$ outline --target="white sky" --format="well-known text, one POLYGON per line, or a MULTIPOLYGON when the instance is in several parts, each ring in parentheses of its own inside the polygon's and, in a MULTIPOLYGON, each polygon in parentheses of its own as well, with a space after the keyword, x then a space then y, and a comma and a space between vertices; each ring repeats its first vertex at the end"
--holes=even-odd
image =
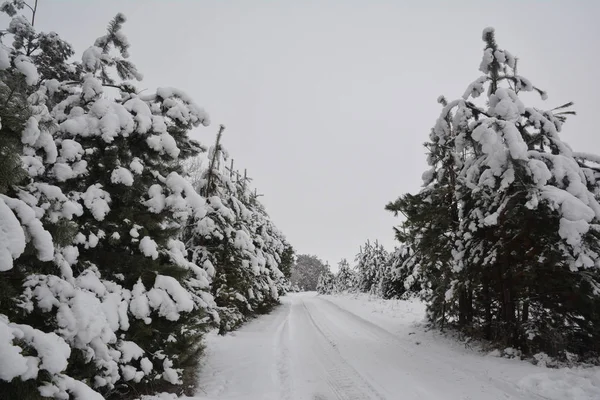
MULTIPOLYGON (((193 133, 204 144, 211 144, 220 123, 226 125, 224 143, 240 168, 247 168, 273 220, 299 253, 312 253, 334 265, 343 257, 352 260, 365 239, 378 240, 391 250, 394 244, 392 227, 399 222, 383 206, 407 191, 418 191, 421 173, 426 169, 423 146, 441 108, 435 101, 441 93, 449 99, 460 97, 469 83, 480 75, 478 68, 482 53, 481 31, 488 26, 495 26, 499 45, 519 57, 519 72, 548 93, 547 109, 574 100, 579 114, 566 124, 563 136, 574 148, 600 154, 598 134, 600 45, 600 1, 418 1, 320 1, 261 1, 257 0, 189 1, 40 0, 37 29, 56 32, 75 46, 78 56, 104 32, 106 24, 119 11, 129 17, 124 30, 131 43, 131 59, 146 77, 140 87, 174 86, 183 89, 211 114, 212 126, 193 133)), ((535 100, 530 105, 543 106, 542 102, 535 100)))

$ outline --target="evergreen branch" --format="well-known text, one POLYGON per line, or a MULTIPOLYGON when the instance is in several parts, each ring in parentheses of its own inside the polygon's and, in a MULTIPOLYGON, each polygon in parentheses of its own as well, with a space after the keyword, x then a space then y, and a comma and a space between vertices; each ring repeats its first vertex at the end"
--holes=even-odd
POLYGON ((570 107, 574 105, 574 102, 571 101, 571 102, 566 103, 560 106, 556 107, 550 110, 553 111, 570 107))
POLYGON ((9 93, 5 102, 3 108, 6 108, 8 104, 16 90, 16 87, 12 87, 10 92, 9 93))
MULTIPOLYGON (((119 89, 123 89, 122 85, 111 84, 107 83, 102 83, 102 86, 105 87, 110 87, 119 89)), ((83 83, 80 81, 71 81, 67 82, 63 82, 64 85, 80 85, 83 83)))
POLYGON ((476 113, 481 114, 489 118, 493 117, 492 116, 484 111, 480 108, 475 105, 474 103, 470 102, 465 102, 465 105, 469 108, 476 113))

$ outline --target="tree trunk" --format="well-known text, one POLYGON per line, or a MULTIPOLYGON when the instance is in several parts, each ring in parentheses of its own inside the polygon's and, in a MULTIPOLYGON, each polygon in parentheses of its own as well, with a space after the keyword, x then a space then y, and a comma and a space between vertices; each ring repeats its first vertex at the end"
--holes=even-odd
POLYGON ((529 301, 527 300, 523 302, 522 311, 522 317, 521 321, 524 323, 528 322, 529 316, 529 301))
POLYGON ((459 326, 464 327, 468 325, 472 320, 472 297, 469 292, 469 290, 465 288, 461 288, 459 294, 459 326))
POLYGON ((483 297, 482 301, 484 305, 484 315, 485 320, 484 327, 484 336, 486 340, 491 340, 492 336, 492 310, 491 305, 492 303, 490 289, 490 277, 488 272, 484 272, 483 289, 482 293, 483 297))

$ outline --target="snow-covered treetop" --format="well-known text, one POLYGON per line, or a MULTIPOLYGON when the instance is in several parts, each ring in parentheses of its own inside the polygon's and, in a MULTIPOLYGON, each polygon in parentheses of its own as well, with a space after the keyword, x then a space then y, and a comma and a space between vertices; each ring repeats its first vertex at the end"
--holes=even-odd
POLYGON ((428 159, 431 169, 423 175, 425 186, 445 181, 466 188, 473 193, 486 193, 488 208, 472 210, 470 215, 479 222, 471 228, 496 225, 504 209, 511 204, 511 198, 525 191, 528 197, 527 208, 547 207, 560 215, 559 235, 565 242, 565 254, 574 257, 573 268, 589 267, 597 263, 595 253, 585 249, 582 239, 590 230, 590 225, 600 221, 600 206, 594 194, 587 189, 596 183, 590 181, 574 157, 571 147, 560 139, 559 134, 567 116, 575 113, 568 109, 573 103, 568 103, 549 111, 526 106, 518 96, 521 91, 536 92, 545 100, 547 94, 517 72, 517 59, 509 52, 498 47, 493 28, 486 28, 481 35, 486 44, 479 70, 485 74, 469 85, 462 98, 449 102, 443 98, 439 99, 443 106, 442 112, 431 132, 428 159), (485 92, 486 98, 483 104, 478 105, 474 102, 485 92))
POLYGON ((125 81, 134 79, 140 81, 143 77, 138 71, 134 64, 127 60, 129 45, 127 38, 122 31, 123 23, 127 20, 123 14, 118 13, 109 24, 107 30, 107 34, 98 38, 93 45, 84 52, 82 58, 82 63, 84 70, 93 74, 97 73, 104 84, 115 84, 115 80, 110 76, 108 67, 114 67, 120 79, 125 81), (116 50, 118 55, 111 54, 112 49, 116 50))

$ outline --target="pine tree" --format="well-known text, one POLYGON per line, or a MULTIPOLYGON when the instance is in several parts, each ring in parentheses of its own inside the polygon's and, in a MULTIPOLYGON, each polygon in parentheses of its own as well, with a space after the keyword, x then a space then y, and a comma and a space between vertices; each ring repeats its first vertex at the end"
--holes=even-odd
MULTIPOLYGON (((207 213, 190 221, 185 236, 185 240, 195 262, 204 266, 213 276, 212 291, 219 309, 221 323, 219 332, 224 333, 234 329, 255 313, 265 312, 278 303, 279 295, 284 293, 289 285, 284 273, 280 271, 280 267, 288 268, 293 256, 293 252, 283 236, 274 226, 264 208, 250 190, 247 177, 235 180, 233 165, 227 170, 229 156, 222 143, 223 126, 221 127, 215 143, 209 150, 205 170, 194 173, 201 178, 197 180, 197 188, 207 200, 207 213)), ((205 165, 196 163, 196 167, 205 165)))
MULTIPOLYGON (((183 244, 177 240, 178 233, 190 214, 204 213, 203 200, 179 173, 181 160, 197 152, 200 146, 187 138, 186 132, 194 126, 208 123, 207 115, 181 92, 173 89, 159 89, 155 95, 138 96, 133 85, 111 76, 111 69, 123 80, 142 78, 127 59, 128 42, 120 30, 125 18, 119 14, 110 24, 108 32, 83 54, 83 63, 65 69, 50 65, 45 70, 48 75, 32 100, 38 109, 50 108, 49 125, 56 131, 54 140, 46 140, 48 133, 31 131, 25 141, 51 149, 56 144, 45 175, 45 183, 33 182, 44 197, 57 196, 61 190, 50 192, 48 182, 60 187, 66 195, 71 215, 77 214, 75 232, 58 242, 53 264, 40 266, 37 274, 25 276, 21 306, 46 329, 56 330, 71 347, 67 376, 52 380, 45 390, 60 395, 71 390, 70 377, 80 378, 109 397, 121 396, 126 392, 149 392, 162 387, 173 390, 184 381, 193 382, 202 332, 210 324, 207 314, 214 305, 208 291, 208 276, 203 269, 187 261, 183 244), (111 54, 114 47, 119 54, 111 54)), ((53 231, 55 238, 64 236, 61 228, 53 231)), ((37 57, 43 68, 49 57, 37 57)), ((36 166, 31 155, 25 164, 36 166)), ((50 208, 55 215, 61 210, 50 208)))
POLYGON ((390 272, 389 268, 389 255, 382 245, 376 242, 372 245, 368 240, 360 250, 356 257, 357 283, 358 290, 365 293, 371 293, 383 297, 388 283, 388 277, 390 272))
POLYGON ((67 368, 71 349, 65 339, 52 332, 57 326, 32 311, 32 305, 25 300, 31 290, 27 285, 31 278, 56 271, 56 266, 51 262, 59 256, 53 247, 63 245, 73 239, 75 225, 69 221, 82 209, 64 194, 60 188, 47 182, 60 153, 52 136, 53 121, 45 102, 56 86, 56 80, 47 80, 49 74, 70 74, 65 62, 72 52, 69 46, 54 34, 37 33, 34 28, 35 9, 31 21, 19 12, 25 7, 24 2, 13 0, 2 5, 1 10, 12 17, 6 32, 13 41, 12 48, 0 43, 0 96, 3 106, 0 112, 2 126, 0 132, 0 260, 0 329, 3 333, 3 352, 0 381, 0 398, 36 399, 45 396, 70 394, 77 398, 97 399, 101 397, 80 381, 73 379, 67 368))
POLYGON ((457 127, 462 129, 465 110, 461 108, 454 116, 451 112, 455 104, 448 104, 445 98, 441 97, 437 101, 444 106, 441 115, 429 136, 430 141, 423 144, 427 150, 427 161, 430 167, 422 176, 423 188, 417 195, 407 194, 386 206, 386 210, 393 212, 396 216, 401 213, 406 218, 400 229, 396 229, 396 237, 403 246, 407 246, 414 253, 396 269, 401 268, 403 275, 422 282, 420 293, 421 298, 430 304, 428 311, 430 320, 444 326, 449 305, 446 301, 445 295, 454 279, 454 262, 452 250, 459 222, 458 215, 458 205, 455 194, 458 175, 464 163, 464 155, 461 132, 452 130, 452 122, 457 121, 457 127))
MULTIPOLYGON (((290 282, 292 271, 292 267, 295 261, 295 250, 290 244, 286 242, 280 258, 281 259, 279 269, 283 274, 286 280, 286 292, 289 291, 290 282)), ((279 294, 284 294, 283 292, 279 294)))
POLYGON ((598 303, 597 289, 600 276, 598 272, 598 232, 594 229, 600 215, 597 199, 589 189, 590 183, 574 157, 572 150, 559 137, 570 103, 548 112, 525 106, 518 97, 520 91, 536 91, 546 98, 545 94, 516 72, 516 60, 507 52, 498 48, 492 28, 483 34, 486 47, 480 69, 487 74, 478 81, 487 84, 488 105, 477 122, 472 123, 467 137, 474 151, 461 173, 462 186, 458 196, 461 213, 461 227, 455 255, 460 276, 459 284, 475 294, 467 320, 469 324, 479 313, 485 336, 501 338, 504 343, 528 351, 543 351, 555 354, 566 349, 580 353, 591 344, 588 340, 594 335, 596 317, 592 311, 598 303), (481 294, 474 285, 481 285, 481 294))
POLYGON ((372 268, 370 257, 371 257, 371 248, 372 246, 368 240, 364 246, 360 246, 359 252, 355 257, 357 273, 357 286, 359 291, 365 293, 370 292, 375 283, 375 276, 376 272, 372 268))
POLYGON ((126 357, 118 361, 123 364, 119 383, 103 377, 95 379, 94 385, 111 389, 120 384, 123 388, 134 387, 137 392, 151 391, 161 387, 172 390, 179 384, 192 382, 200 348, 199 339, 208 325, 208 318, 213 305, 209 293, 209 278, 205 270, 186 260, 185 247, 176 238, 190 215, 205 213, 204 201, 181 175, 181 161, 198 153, 200 146, 186 135, 189 130, 198 125, 209 125, 208 116, 181 91, 169 88, 159 88, 155 94, 139 96, 129 79, 141 80, 141 76, 133 64, 127 60, 129 45, 121 30, 126 18, 119 14, 108 26, 107 34, 99 38, 83 55, 83 72, 81 79, 64 86, 65 98, 55 108, 55 118, 59 125, 58 136, 64 140, 78 140, 83 151, 82 158, 88 163, 84 179, 64 179, 61 173, 55 176, 70 192, 78 193, 86 211, 77 220, 79 231, 75 241, 79 255, 77 263, 89 275, 93 274, 125 289, 120 301, 126 300, 124 293, 131 293, 129 321, 120 321, 118 347, 134 342, 145 351, 136 351, 134 364, 126 357), (117 91, 118 96, 113 102, 102 95, 107 90, 117 91))
POLYGON ((338 264, 338 271, 335 276, 334 283, 334 291, 338 293, 348 292, 352 292, 356 290, 357 284, 357 277, 355 272, 351 269, 349 264, 346 259, 342 259, 338 264))
POLYGON ((334 281, 334 276, 329 268, 324 271, 318 276, 316 289, 319 294, 331 294, 335 292, 334 281))
POLYGON ((403 265, 402 273, 411 281, 408 286, 418 282, 429 303, 429 319, 442 326, 448 321, 464 330, 528 352, 546 351, 555 355, 564 350, 580 353, 585 349, 598 350, 593 343, 596 336, 599 278, 598 267, 598 207, 595 172, 584 160, 558 137, 569 110, 570 102, 549 112, 527 107, 519 99, 519 91, 536 91, 545 99, 545 93, 518 74, 516 60, 508 51, 500 49, 495 42, 494 30, 485 29, 483 36, 486 46, 480 70, 485 74, 470 85, 462 98, 449 103, 440 98, 444 108, 430 136, 428 159, 432 169, 424 174, 424 188, 416 195, 407 195, 386 207, 391 211, 403 213, 407 218, 396 236, 414 252, 403 265), (477 105, 474 99, 487 92, 486 104, 477 105))
POLYGON ((390 255, 389 263, 391 271, 390 286, 389 292, 391 298, 409 298, 423 295, 422 278, 420 265, 416 263, 415 252, 407 244, 403 244, 397 248, 390 255))

